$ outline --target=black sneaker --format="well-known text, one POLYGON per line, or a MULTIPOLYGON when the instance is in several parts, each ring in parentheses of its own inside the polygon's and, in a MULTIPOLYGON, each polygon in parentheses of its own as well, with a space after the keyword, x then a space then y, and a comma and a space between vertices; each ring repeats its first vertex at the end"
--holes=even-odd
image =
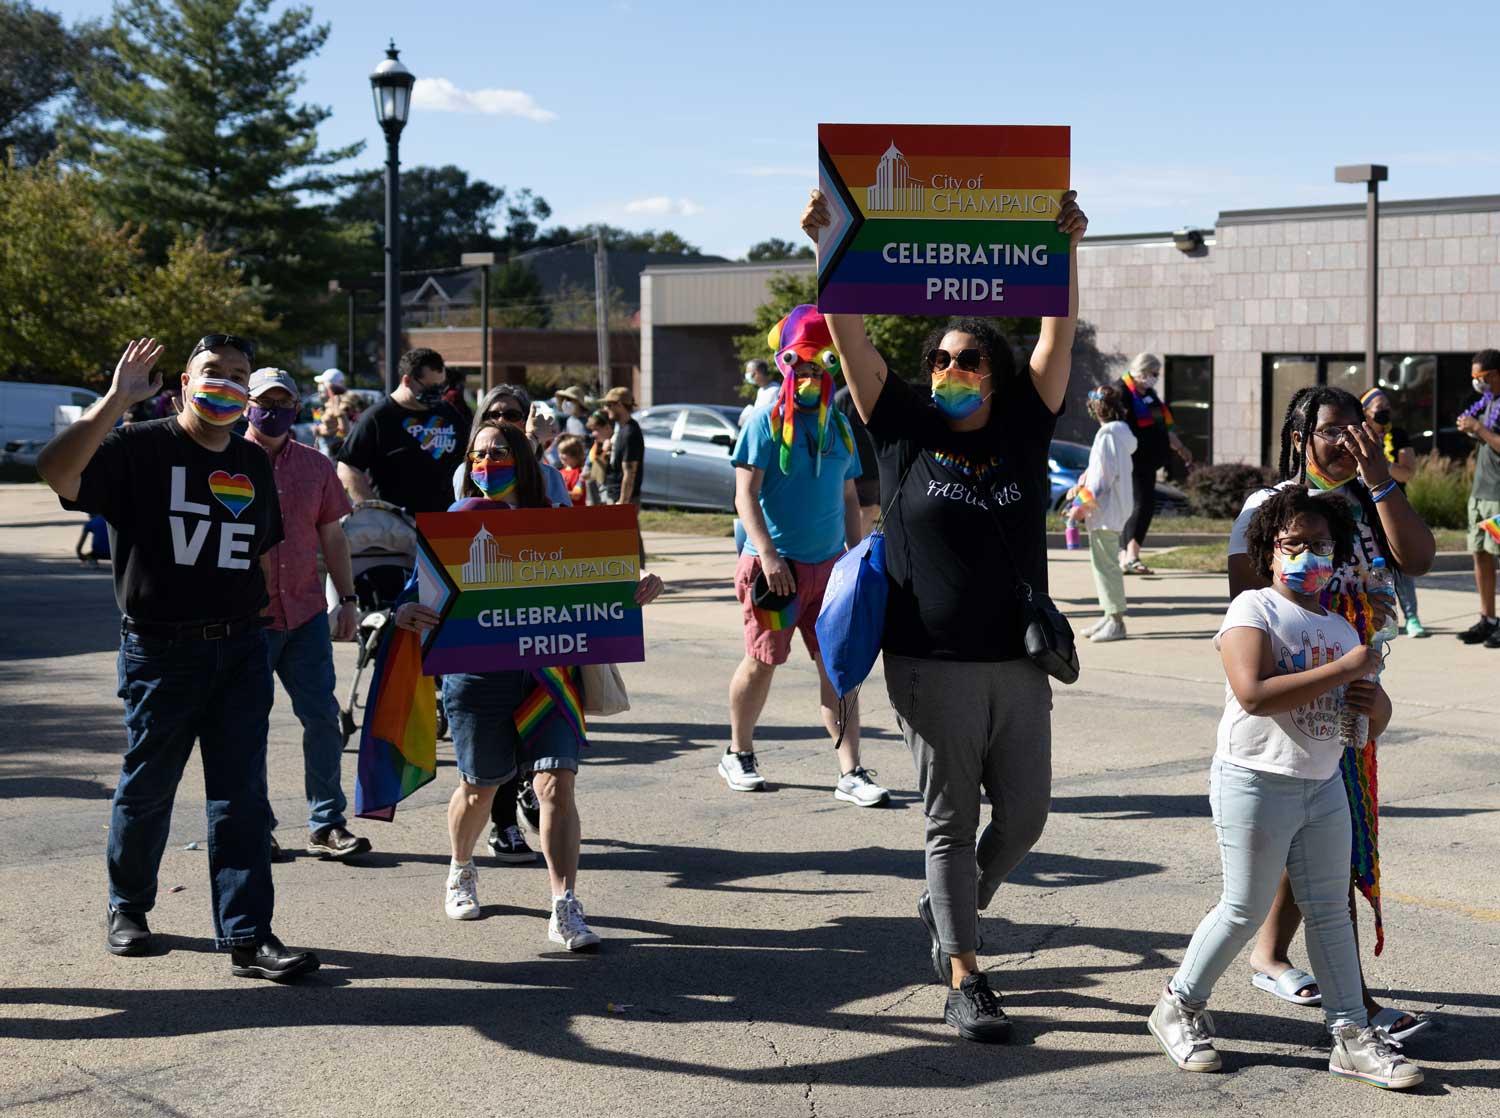
POLYGON ((488 843, 496 859, 502 863, 517 864, 533 863, 537 857, 535 852, 528 844, 517 826, 512 825, 502 829, 492 826, 490 832, 488 843))
POLYGON ((964 1039, 985 1043, 1002 1043, 1010 1038, 1011 1025, 1000 1005, 999 997, 990 989, 985 974, 973 974, 962 979, 959 989, 949 989, 944 1012, 944 1021, 954 1026, 964 1039))
POLYGON ((517 790, 517 810, 520 819, 532 835, 540 837, 540 805, 532 785, 531 775, 523 776, 517 790))
POLYGON ((330 825, 309 833, 307 852, 319 856, 325 860, 350 858, 371 851, 371 843, 367 838, 355 836, 339 825, 330 825))
POLYGON ((1463 643, 1471 645, 1485 643, 1500 631, 1500 623, 1495 619, 1482 617, 1472 627, 1456 635, 1463 643))
POLYGON ((1494 632, 1483 642, 1483 647, 1493 649, 1500 649, 1500 625, 1497 625, 1494 632))

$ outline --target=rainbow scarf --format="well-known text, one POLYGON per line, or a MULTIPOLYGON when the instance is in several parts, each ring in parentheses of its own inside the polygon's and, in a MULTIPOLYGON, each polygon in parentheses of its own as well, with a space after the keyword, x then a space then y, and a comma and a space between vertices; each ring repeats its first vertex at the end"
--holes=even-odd
MULTIPOLYGON (((436 777, 436 698, 433 680, 422 675, 422 651, 420 634, 390 625, 382 639, 374 665, 360 741, 355 796, 355 816, 391 822, 397 804, 436 777)), ((397 600, 397 606, 416 597, 415 579, 397 600)))
POLYGON ((562 718, 581 745, 587 745, 585 716, 578 684, 578 669, 565 667, 548 667, 531 672, 535 685, 531 692, 514 713, 513 720, 524 747, 531 750, 542 727, 553 717, 562 718))
MULTIPOLYGON (((1372 909, 1376 938, 1374 952, 1378 957, 1384 946, 1378 843, 1378 772, 1376 742, 1372 739, 1359 748, 1345 748, 1340 761, 1340 770, 1349 802, 1353 827, 1353 840, 1351 846, 1351 879, 1354 886, 1366 899, 1372 909)), ((1370 602, 1363 590, 1346 581, 1347 592, 1322 594, 1322 603, 1326 609, 1346 619, 1354 628, 1362 641, 1368 642, 1374 627, 1370 602)))
MULTIPOLYGON (((1154 426, 1155 422, 1149 397, 1153 395, 1151 391, 1137 386, 1131 374, 1127 372, 1122 379, 1130 393, 1137 428, 1154 426)), ((1160 406, 1165 427, 1170 431, 1175 425, 1175 420, 1164 400, 1154 397, 1156 403, 1160 406)))

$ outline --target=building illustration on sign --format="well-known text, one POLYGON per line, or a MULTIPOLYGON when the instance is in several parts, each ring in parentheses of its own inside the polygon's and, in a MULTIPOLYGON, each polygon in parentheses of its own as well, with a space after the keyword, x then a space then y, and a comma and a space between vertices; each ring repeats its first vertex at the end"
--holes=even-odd
POLYGON ((916 211, 923 209, 924 189, 922 184, 910 182, 908 161, 892 142, 877 165, 875 184, 867 188, 867 211, 894 210, 916 211))
POLYGON ((513 559, 502 554, 498 542, 485 526, 481 526, 471 542, 468 562, 463 565, 460 572, 461 584, 466 587, 508 582, 513 578, 513 559))

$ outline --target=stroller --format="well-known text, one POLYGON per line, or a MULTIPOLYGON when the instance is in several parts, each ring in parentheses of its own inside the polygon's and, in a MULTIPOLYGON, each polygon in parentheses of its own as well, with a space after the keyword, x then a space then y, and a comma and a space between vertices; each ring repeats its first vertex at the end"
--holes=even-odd
POLYGON ((341 523, 350 547, 355 592, 358 599, 357 662, 346 705, 339 713, 345 748, 362 727, 364 712, 362 681, 366 667, 373 662, 383 630, 390 617, 391 610, 415 567, 417 550, 417 531, 410 517, 399 507, 376 499, 357 504, 341 523))

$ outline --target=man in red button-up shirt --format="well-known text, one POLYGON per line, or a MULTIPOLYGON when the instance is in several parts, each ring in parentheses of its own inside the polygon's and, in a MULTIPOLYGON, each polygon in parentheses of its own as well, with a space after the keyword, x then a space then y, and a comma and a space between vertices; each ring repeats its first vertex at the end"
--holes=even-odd
POLYGON ((349 548, 340 521, 351 509, 331 460, 289 436, 301 402, 295 381, 284 370, 258 369, 250 378, 247 438, 263 448, 269 456, 282 509, 284 539, 268 553, 269 628, 267 634, 272 668, 280 678, 303 729, 305 784, 309 807, 307 851, 328 858, 344 858, 370 850, 370 842, 347 832, 345 812, 347 801, 341 786, 342 741, 331 640, 347 641, 354 637, 357 617, 349 548), (319 550, 340 600, 331 628, 317 561, 319 550))

